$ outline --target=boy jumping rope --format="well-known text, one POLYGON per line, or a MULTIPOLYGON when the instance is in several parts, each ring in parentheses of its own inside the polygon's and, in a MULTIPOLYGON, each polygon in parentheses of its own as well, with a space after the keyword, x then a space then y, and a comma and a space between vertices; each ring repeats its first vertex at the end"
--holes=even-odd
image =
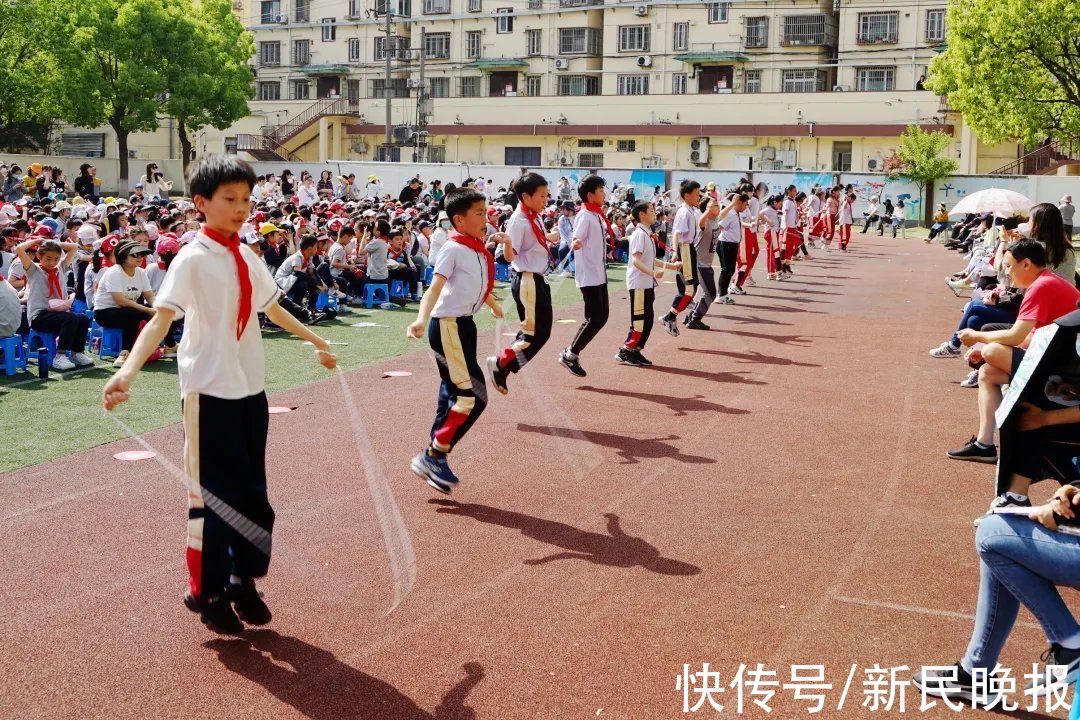
MULTIPOLYGON (((473 316, 486 304, 495 318, 503 318, 502 309, 492 292, 494 285, 494 258, 486 248, 484 239, 487 222, 485 196, 474 190, 463 188, 445 195, 445 211, 454 227, 436 260, 432 282, 421 300, 417 318, 407 329, 407 338, 421 339, 426 328, 430 345, 435 355, 441 381, 435 418, 428 447, 412 459, 411 470, 440 492, 449 494, 459 481, 447 462, 447 456, 473 425, 487 405, 487 390, 483 373, 476 360, 477 332, 473 316)), ((505 251, 510 237, 496 234, 505 251)))
POLYGON ((268 425, 268 408, 264 382, 264 353, 257 313, 262 312, 276 325, 315 346, 316 360, 330 370, 337 365, 326 341, 306 328, 277 302, 281 292, 265 265, 240 239, 237 232, 248 216, 255 174, 249 163, 233 158, 209 155, 192 167, 188 184, 196 207, 207 219, 195 239, 183 248, 171 265, 155 302, 156 313, 140 334, 128 358, 103 389, 103 404, 108 411, 130 398, 131 386, 150 354, 155 351, 174 320, 186 319, 177 355, 185 437, 184 466, 188 481, 187 562, 190 585, 183 602, 214 632, 239 635, 245 624, 266 625, 272 615, 255 587, 254 578, 266 576, 270 553, 257 547, 205 505, 213 495, 269 534, 272 530, 275 514, 267 498, 265 460, 268 425))
POLYGON ((642 353, 654 323, 654 311, 655 289, 658 280, 662 279, 665 269, 677 270, 682 266, 680 262, 668 263, 655 258, 656 247, 648 229, 655 223, 656 213, 652 202, 642 200, 635 203, 631 210, 631 217, 636 227, 629 240, 629 257, 626 279, 631 310, 630 329, 626 340, 615 357, 620 363, 635 366, 653 365, 642 353))
POLYGON ((543 276, 548 270, 550 255, 548 246, 559 244, 559 231, 546 233, 538 213, 546 208, 549 196, 548 183, 542 175, 529 172, 513 183, 512 190, 519 199, 518 207, 507 222, 506 231, 511 241, 504 249, 505 256, 512 264, 511 290, 522 325, 513 343, 497 357, 493 356, 486 360, 494 387, 502 394, 508 393, 506 381, 509 373, 517 373, 537 354, 550 338, 553 320, 550 289, 543 276))
POLYGON ((698 269, 695 245, 700 236, 706 219, 698 208, 701 197, 701 186, 697 181, 685 180, 680 184, 679 192, 683 203, 676 212, 673 225, 673 256, 683 269, 676 277, 677 293, 668 312, 661 319, 667 332, 673 336, 679 336, 677 317, 689 306, 698 288, 698 269))

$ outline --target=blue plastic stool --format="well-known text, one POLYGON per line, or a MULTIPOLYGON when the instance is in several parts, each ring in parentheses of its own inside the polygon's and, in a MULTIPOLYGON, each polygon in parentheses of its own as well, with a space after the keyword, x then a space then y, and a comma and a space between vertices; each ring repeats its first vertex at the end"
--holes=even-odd
POLYGON ((428 266, 425 271, 423 281, 424 287, 430 286, 433 280, 434 272, 433 266, 428 266))
POLYGON ((40 348, 44 347, 47 352, 47 361, 50 366, 57 352, 56 340, 56 336, 49 334, 44 334, 32 329, 31 329, 27 337, 27 356, 35 356, 40 348))
POLYGON ((404 281, 396 280, 392 280, 390 284, 389 293, 391 298, 392 297, 402 298, 408 296, 408 286, 404 281))
POLYGON ((326 302, 325 307, 337 313, 340 309, 339 304, 339 299, 336 295, 328 293, 327 301, 326 302))
POLYGON ((616 260, 619 262, 627 262, 629 258, 629 254, 628 251, 619 249, 616 254, 616 260))
POLYGON ((27 356, 24 348, 22 336, 17 334, 9 337, 0 338, 0 353, 2 353, 2 367, 6 375, 11 376, 16 374, 19 369, 25 370, 27 366, 27 356))
POLYGON ((1069 720, 1080 720, 1080 679, 1079 677, 1074 685, 1073 700, 1071 711, 1069 716, 1069 720))
POLYGON ((499 281, 510 282, 511 278, 510 269, 510 264, 504 264, 496 263, 495 268, 495 279, 499 281))
POLYGON ((386 284, 369 283, 364 286, 364 297, 363 301, 366 308, 371 309, 376 305, 376 295, 381 295, 383 302, 390 302, 389 286, 386 284))
POLYGON ((102 328, 101 344, 99 351, 99 358, 103 360, 110 358, 117 358, 122 351, 123 343, 123 333, 121 329, 115 328, 102 328))
POLYGON ((328 303, 329 291, 322 291, 317 297, 315 307, 315 311, 320 312, 327 307, 328 303))
POLYGON ((89 312, 89 308, 85 302, 77 299, 72 301, 71 312, 79 314, 84 314, 89 312))

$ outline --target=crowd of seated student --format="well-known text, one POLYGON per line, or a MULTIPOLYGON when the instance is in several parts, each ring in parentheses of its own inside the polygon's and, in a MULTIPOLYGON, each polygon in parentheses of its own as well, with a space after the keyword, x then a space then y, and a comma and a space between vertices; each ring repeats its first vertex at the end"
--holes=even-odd
MULTIPOLYGON (((1049 647, 1041 656, 1042 672, 1026 689, 1034 693, 1046 693, 1075 682, 1080 672, 1080 626, 1057 588, 1080 587, 1080 535, 1062 532, 1064 526, 1076 527, 1080 513, 1080 362, 1076 332, 1080 319, 1080 293, 1077 289, 1075 255, 1058 206, 1044 202, 1032 208, 1028 222, 990 216, 968 216, 953 226, 948 246, 967 255, 966 267, 947 281, 953 290, 970 289, 973 294, 951 339, 930 351, 931 357, 963 357, 973 369, 962 385, 977 388, 977 431, 963 447, 946 451, 951 459, 999 464, 997 479, 988 471, 986 484, 995 486, 988 514, 978 519, 975 540, 981 566, 974 627, 969 645, 958 662, 919 672, 913 681, 929 695, 990 705, 1001 700, 999 692, 987 692, 987 674, 993 672, 1022 605, 1031 611, 1048 637, 1049 647), (1055 323, 1068 335, 1053 354, 1043 354, 1039 361, 1051 367, 1025 386, 1025 401, 1014 405, 1000 432, 1000 452, 995 442, 997 409, 1002 405, 1004 387, 1013 380, 1037 331, 1055 323), (1028 492, 1031 485, 1045 480, 1059 484, 1049 502, 1034 506, 1028 492)), ((1035 370, 1029 361, 1025 373, 1035 370)))

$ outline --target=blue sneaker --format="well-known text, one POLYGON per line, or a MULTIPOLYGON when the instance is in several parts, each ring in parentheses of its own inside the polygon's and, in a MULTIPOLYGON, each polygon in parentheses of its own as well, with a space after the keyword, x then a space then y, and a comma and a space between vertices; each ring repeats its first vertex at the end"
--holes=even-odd
POLYGON ((426 450, 418 454, 411 462, 412 471, 426 480, 431 487, 445 494, 449 494, 459 481, 450 468, 445 458, 435 458, 429 455, 426 450))

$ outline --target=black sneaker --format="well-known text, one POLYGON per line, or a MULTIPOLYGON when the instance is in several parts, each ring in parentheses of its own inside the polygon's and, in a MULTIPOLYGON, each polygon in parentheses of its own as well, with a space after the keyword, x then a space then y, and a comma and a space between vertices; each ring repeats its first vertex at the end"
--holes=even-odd
POLYGON ((577 358, 573 358, 569 357, 565 349, 559 356, 558 360, 560 364, 577 377, 586 377, 587 373, 580 365, 577 358))
POLYGON ((704 324, 701 320, 695 319, 689 323, 688 322, 687 328, 694 330, 703 330, 707 331, 711 329, 708 325, 704 324))
POLYGON ((1025 694, 1034 691, 1036 697, 1047 694, 1059 688, 1063 688, 1075 683, 1080 674, 1080 649, 1067 649, 1054 642, 1039 658, 1044 666, 1042 675, 1026 687, 1025 694), (1056 666, 1052 673, 1051 666, 1056 666))
POLYGON ((499 367, 497 357, 493 356, 487 358, 487 365, 491 378, 493 384, 498 392, 504 395, 508 394, 508 388, 506 383, 507 373, 499 367))
POLYGON ((913 684, 920 689, 925 696, 947 698, 955 702, 959 701, 978 706, 993 706, 1000 698, 1000 694, 989 698, 986 693, 987 681, 980 681, 980 687, 976 689, 972 675, 965 671, 959 662, 949 668, 925 668, 913 676, 913 684))
POLYGON ((652 366, 653 362, 649 360, 642 354, 640 350, 635 350, 636 358, 639 364, 643 366, 652 366))
POLYGON ((1032 504, 1029 498, 1019 499, 1013 497, 1006 493, 993 498, 986 514, 974 520, 973 525, 977 527, 984 519, 994 514, 995 509, 1012 507, 1023 508, 1031 508, 1032 504))
POLYGON ((679 336, 679 331, 676 317, 669 315, 662 316, 662 323, 666 331, 671 335, 676 337, 679 336))
POLYGON ((240 620, 247 624, 259 626, 268 624, 272 618, 271 612, 255 586, 254 580, 250 578, 244 578, 239 585, 230 584, 227 592, 230 599, 240 620))
POLYGON ((319 312, 312 312, 306 324, 315 325, 327 319, 327 314, 319 312))
POLYGON ((953 459, 984 463, 996 463, 998 458, 996 447, 982 448, 976 444, 976 437, 972 436, 970 440, 962 448, 949 450, 947 452, 948 457, 953 459))
POLYGON ((193 612, 199 613, 201 622, 215 633, 227 635, 240 635, 244 629, 244 625, 233 610, 232 605, 228 597, 224 595, 208 600, 203 600, 187 592, 184 598, 184 605, 193 612))
POLYGON ((632 366, 641 366, 642 364, 639 359, 638 354, 635 350, 625 348, 621 348, 615 357, 615 359, 622 364, 632 366))

